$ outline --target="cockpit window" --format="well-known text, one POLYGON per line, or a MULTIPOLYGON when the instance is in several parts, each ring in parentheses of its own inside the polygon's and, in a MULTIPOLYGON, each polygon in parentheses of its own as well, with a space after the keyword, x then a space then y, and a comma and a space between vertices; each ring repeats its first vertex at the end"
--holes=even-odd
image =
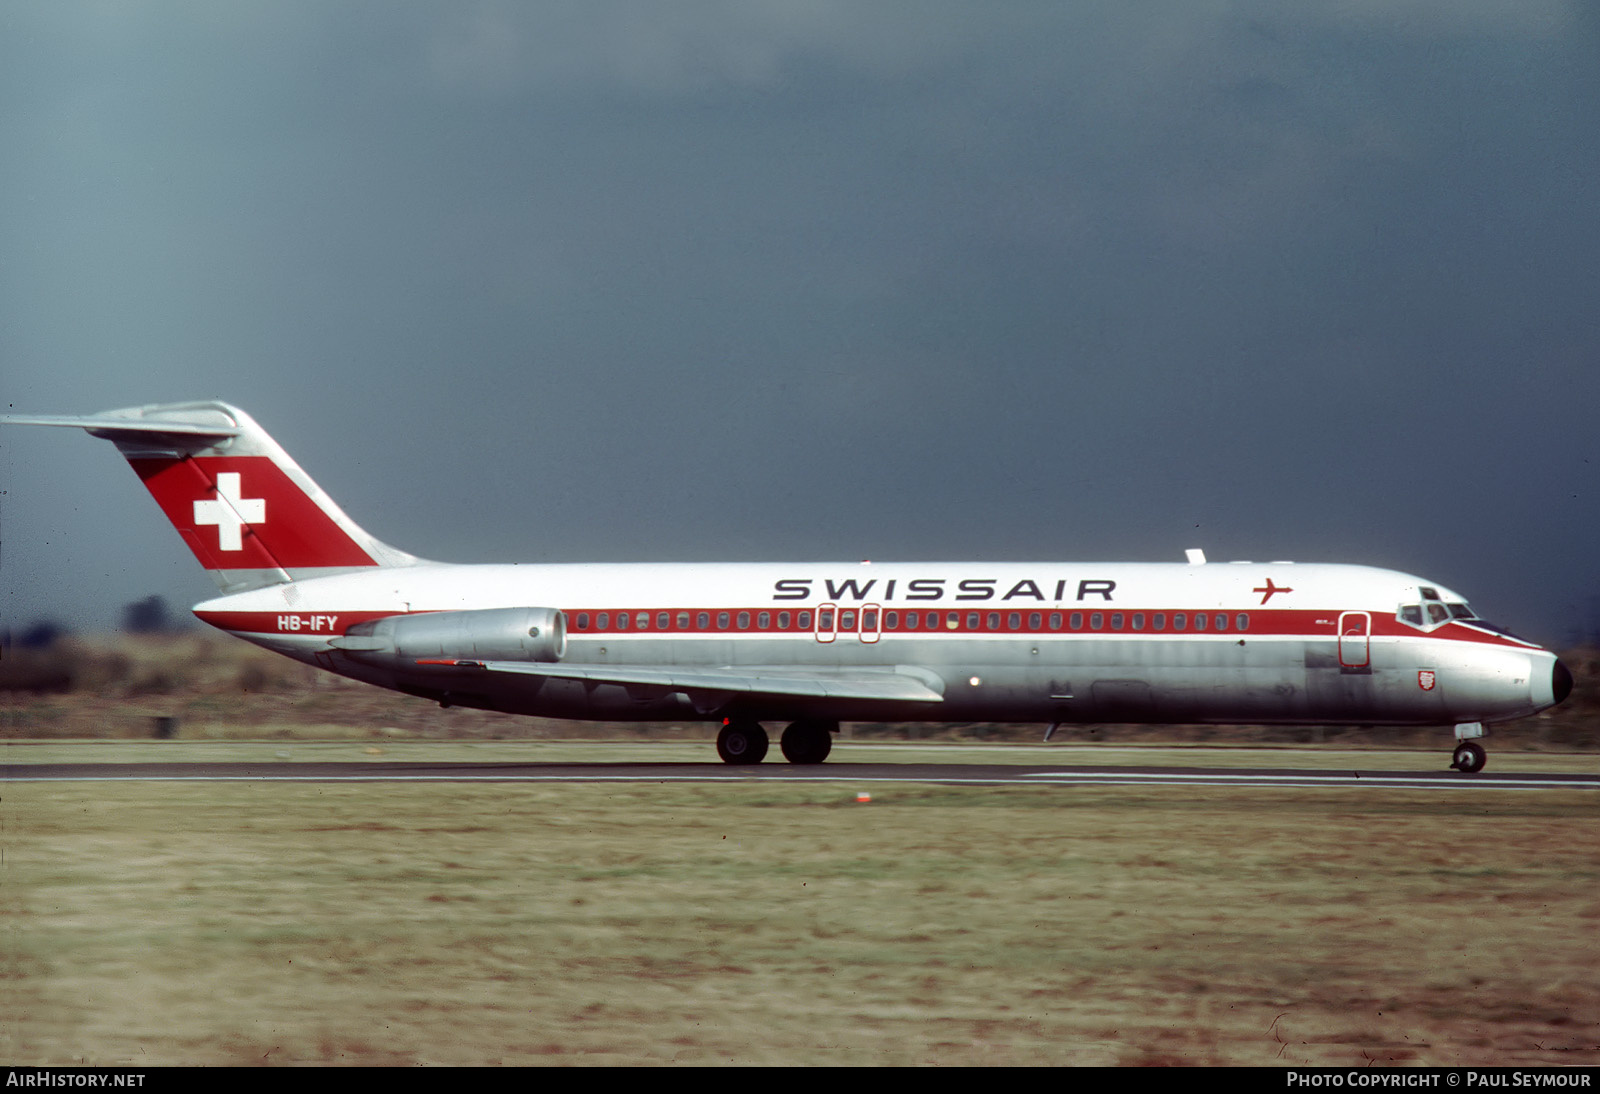
POLYGON ((1478 617, 1465 603, 1455 602, 1428 601, 1421 604, 1404 604, 1397 609, 1397 618, 1404 623, 1423 629, 1429 629, 1453 620, 1469 620, 1478 621, 1478 617))

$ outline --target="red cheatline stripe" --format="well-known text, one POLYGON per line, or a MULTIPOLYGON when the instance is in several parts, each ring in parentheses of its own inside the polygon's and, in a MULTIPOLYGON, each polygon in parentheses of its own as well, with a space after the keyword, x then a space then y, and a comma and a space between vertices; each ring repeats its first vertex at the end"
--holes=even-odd
MULTIPOLYGON (((867 629, 868 636, 982 635, 1023 639, 1089 637, 1223 637, 1244 639, 1270 637, 1335 639, 1340 611, 1272 610, 1235 611, 1151 610, 1021 612, 1017 629, 1010 628, 1010 612, 916 609, 917 627, 907 627, 909 609, 879 609, 878 630, 867 629), (1192 624, 1196 614, 1205 614, 1208 628, 1198 631, 1192 624), (1052 629, 1047 625, 1054 614, 1060 617, 1060 628, 1052 629), (1162 630, 1152 626, 1156 615, 1165 616, 1162 630), (1121 615, 1122 629, 1113 629, 1113 615, 1121 615), (1173 629, 1179 615, 1185 618, 1184 630, 1173 629), (1040 627, 1030 628, 1032 614, 1040 615, 1040 627), (1216 617, 1226 616, 1227 627, 1217 629, 1216 617), (1133 629, 1135 614, 1143 617, 1141 629, 1133 629), (1246 617, 1248 627, 1238 627, 1239 616, 1246 617), (1070 626, 1074 615, 1080 616, 1078 628, 1070 626), (956 617, 956 627, 949 627, 950 616, 956 617)), ((757 608, 564 609, 570 634, 578 638, 638 635, 719 635, 786 634, 806 637, 816 632, 817 608, 757 608), (628 616, 628 627, 618 628, 614 623, 620 614, 628 616), (780 615, 788 615, 788 628, 777 627, 780 615), (608 618, 605 629, 597 625, 602 613, 608 618), (769 626, 760 627, 761 615, 767 614, 769 626), (737 625, 741 614, 748 617, 745 627, 737 625), (687 615, 687 625, 680 627, 680 615, 687 615), (658 625, 663 613, 668 625, 658 625), (717 623, 726 614, 727 626, 717 623)), ((386 611, 267 612, 196 612, 203 621, 224 630, 258 634, 341 635, 360 622, 410 613, 386 611)), ((1537 647, 1453 620, 1425 633, 1400 622, 1391 614, 1371 613, 1371 638, 1426 638, 1529 648, 1537 647)), ((844 637, 860 635, 862 608, 835 608, 836 633, 844 637)))

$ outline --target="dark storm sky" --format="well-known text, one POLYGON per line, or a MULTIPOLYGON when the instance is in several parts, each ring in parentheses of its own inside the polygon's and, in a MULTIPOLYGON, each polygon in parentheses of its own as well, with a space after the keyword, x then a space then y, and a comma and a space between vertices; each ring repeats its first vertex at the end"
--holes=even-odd
MULTIPOLYGON (((1212 557, 1364 562, 1426 574, 1528 636, 1559 643, 1600 621, 1600 451, 1600 16, 1589 2, 1452 0, 1166 3, 703 2, 661 3, 22 3, 0 5, 0 410, 55 414, 214 396, 246 408, 371 532, 422 556, 455 561, 870 559, 1178 560, 1193 545, 1212 557)), ((86 628, 113 625, 125 603, 158 592, 182 609, 215 591, 111 447, 76 432, 0 427, 0 606, 12 628, 46 615, 86 628)))

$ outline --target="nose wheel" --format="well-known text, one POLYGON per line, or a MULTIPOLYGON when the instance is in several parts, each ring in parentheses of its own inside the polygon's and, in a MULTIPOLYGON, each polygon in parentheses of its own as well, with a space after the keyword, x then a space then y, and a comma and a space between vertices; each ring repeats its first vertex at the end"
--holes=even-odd
POLYGON ((1463 773, 1475 773, 1483 769, 1487 758, 1485 749, 1475 741, 1468 740, 1460 742, 1453 753, 1452 768, 1463 773))

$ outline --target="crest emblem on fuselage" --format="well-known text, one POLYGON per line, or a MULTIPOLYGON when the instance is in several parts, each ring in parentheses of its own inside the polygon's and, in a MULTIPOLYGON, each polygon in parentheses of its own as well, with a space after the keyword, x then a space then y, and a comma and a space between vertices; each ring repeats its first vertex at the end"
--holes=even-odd
POLYGON ((1422 691, 1433 691, 1436 685, 1436 674, 1434 670, 1423 669, 1418 671, 1418 684, 1422 691))

